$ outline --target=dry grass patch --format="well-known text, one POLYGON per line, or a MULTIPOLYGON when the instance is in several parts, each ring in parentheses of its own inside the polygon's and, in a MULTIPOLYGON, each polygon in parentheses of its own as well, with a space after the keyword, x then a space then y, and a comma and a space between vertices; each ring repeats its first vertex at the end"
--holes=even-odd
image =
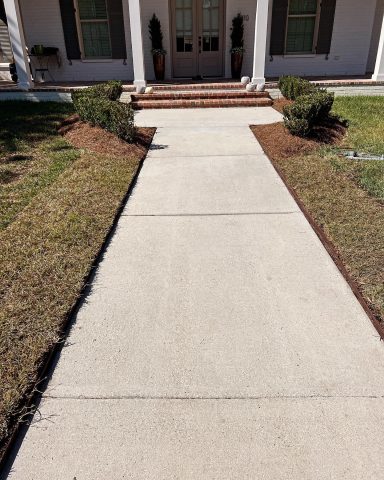
MULTIPOLYGON (((40 191, 6 228, 0 232, 0 396, 0 438, 4 440, 9 432, 9 425, 23 413, 23 400, 37 379, 38 372, 45 354, 60 340, 61 328, 81 292, 86 277, 112 225, 117 212, 142 159, 146 152, 153 134, 153 129, 139 129, 140 142, 133 146, 128 146, 125 155, 120 145, 119 155, 115 155, 112 141, 110 154, 94 153, 83 147, 76 159, 52 182, 40 191)), ((83 125, 83 138, 86 146, 88 128, 83 125)), ((99 131, 100 142, 104 141, 103 132, 99 131)), ((97 142, 93 146, 97 151, 97 142)))
MULTIPOLYGON (((334 146, 353 146, 356 138, 358 144, 361 148, 364 137, 371 147, 374 138, 378 138, 378 144, 384 141, 384 126, 373 125, 376 133, 379 127, 382 134, 368 132, 365 137, 362 131, 373 126, 359 121, 354 115, 359 99, 336 99, 336 112, 350 119, 353 126, 346 137, 336 136, 333 146, 316 141, 292 137, 281 124, 257 126, 252 127, 253 132, 269 157, 284 176, 287 183, 296 193, 314 220, 334 246, 342 262, 359 287, 361 292, 379 319, 384 321, 384 211, 378 177, 383 178, 384 162, 367 162, 363 164, 345 159, 339 156, 334 146), (374 169, 378 175, 373 182, 378 190, 376 195, 371 183, 367 188, 362 182, 369 169, 374 169)), ((371 117, 382 108, 382 100, 377 101, 370 99, 371 117)), ((379 114, 376 119, 380 123, 384 121, 379 114)), ((366 104, 367 98, 361 101, 366 104)), ((379 148, 376 143, 373 148, 379 148)))
POLYGON ((57 127, 72 110, 71 105, 49 103, 39 104, 24 102, 0 102, 0 231, 7 227, 40 191, 50 185, 79 155, 78 150, 57 135, 57 127))

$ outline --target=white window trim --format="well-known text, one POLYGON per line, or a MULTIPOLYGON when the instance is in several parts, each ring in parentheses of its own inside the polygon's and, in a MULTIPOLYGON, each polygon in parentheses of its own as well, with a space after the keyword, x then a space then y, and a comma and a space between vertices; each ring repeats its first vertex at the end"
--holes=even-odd
POLYGON ((284 57, 289 58, 295 58, 302 57, 300 58, 308 57, 312 57, 316 56, 316 50, 318 39, 320 19, 321 9, 321 0, 317 0, 317 7, 316 14, 301 14, 303 15, 297 14, 291 15, 289 14, 290 8, 290 4, 291 0, 289 0, 287 13, 285 34, 284 53, 284 57), (310 52, 287 52, 287 46, 288 28, 289 18, 294 17, 300 18, 307 17, 315 17, 315 26, 313 38, 312 51, 310 52))
MULTIPOLYGON (((107 63, 112 61, 112 51, 111 52, 111 56, 105 57, 86 57, 85 52, 83 38, 82 25, 82 21, 80 18, 80 12, 79 7, 78 0, 75 0, 75 13, 79 44, 80 48, 81 56, 81 60, 85 63, 107 63)), ((112 45, 110 35, 110 25, 108 13, 108 9, 106 7, 107 13, 106 20, 93 19, 87 20, 82 20, 86 22, 101 23, 107 21, 108 25, 108 31, 110 44, 112 49, 112 45)))

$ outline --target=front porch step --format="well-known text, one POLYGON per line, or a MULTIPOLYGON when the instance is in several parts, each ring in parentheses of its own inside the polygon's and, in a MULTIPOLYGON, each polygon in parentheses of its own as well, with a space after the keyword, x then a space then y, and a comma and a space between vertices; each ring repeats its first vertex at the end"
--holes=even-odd
MULTIPOLYGON (((209 90, 219 90, 238 89, 242 89, 243 87, 240 82, 216 82, 212 83, 208 82, 184 83, 183 82, 177 83, 158 83, 152 82, 147 85, 154 88, 156 92, 171 91, 209 90)), ((127 85, 123 87, 124 91, 130 92, 134 91, 134 87, 127 85)))
POLYGON ((181 99, 141 100, 132 101, 132 106, 134 110, 151 109, 176 109, 199 108, 217 108, 240 107, 261 107, 270 106, 274 103, 270 98, 265 96, 259 97, 252 97, 242 96, 244 97, 226 98, 198 98, 200 97, 186 99, 182 98, 181 99))
POLYGON ((209 90, 187 91, 164 91, 157 93, 156 89, 154 94, 132 94, 131 97, 133 102, 142 101, 169 100, 193 100, 197 99, 201 100, 206 99, 223 99, 246 98, 268 98, 269 96, 268 92, 246 92, 244 88, 240 90, 209 90))

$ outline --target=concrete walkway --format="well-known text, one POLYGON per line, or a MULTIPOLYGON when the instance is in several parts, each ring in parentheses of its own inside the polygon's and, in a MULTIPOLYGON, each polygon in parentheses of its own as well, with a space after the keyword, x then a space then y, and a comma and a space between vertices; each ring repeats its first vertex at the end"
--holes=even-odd
POLYGON ((279 114, 270 108, 250 109, 143 111, 137 116, 138 124, 159 127, 151 151, 96 276, 92 290, 80 312, 41 405, 40 414, 26 435, 8 478, 19 480, 178 480, 380 479, 384 470, 384 350, 379 338, 358 302, 253 137, 248 124, 279 121, 279 114))

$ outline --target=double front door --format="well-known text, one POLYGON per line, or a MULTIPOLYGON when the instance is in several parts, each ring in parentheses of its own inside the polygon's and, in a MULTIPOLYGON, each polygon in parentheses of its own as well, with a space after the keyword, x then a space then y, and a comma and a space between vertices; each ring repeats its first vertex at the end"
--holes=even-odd
POLYGON ((175 77, 197 78, 202 77, 219 77, 223 75, 223 54, 224 6, 224 0, 171 0, 172 19, 173 27, 172 35, 173 39, 173 73, 175 77))

